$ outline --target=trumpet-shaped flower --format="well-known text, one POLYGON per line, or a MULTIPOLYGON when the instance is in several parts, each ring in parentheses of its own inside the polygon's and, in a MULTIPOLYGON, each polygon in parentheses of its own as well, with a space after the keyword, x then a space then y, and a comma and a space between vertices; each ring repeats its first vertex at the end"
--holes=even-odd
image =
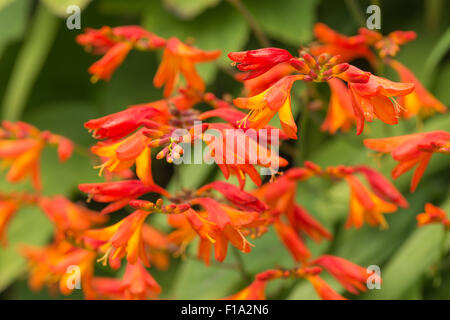
POLYGON ((155 192, 170 198, 170 194, 162 188, 156 185, 145 186, 140 180, 125 180, 123 181, 118 181, 101 183, 81 184, 79 186, 80 191, 87 193, 89 198, 102 203, 111 203, 101 210, 102 214, 110 213, 118 210, 126 206, 130 201, 138 198, 148 193, 155 192))
POLYGON ((203 92, 205 89, 205 85, 202 79, 197 72, 195 68, 195 64, 201 62, 205 62, 214 60, 218 58, 220 54, 220 50, 208 51, 204 51, 183 43, 176 38, 170 38, 167 42, 161 63, 153 80, 155 87, 159 88, 165 84, 164 95, 166 98, 171 94, 175 86, 180 72, 184 77, 188 87, 203 92))
POLYGON ((280 63, 286 62, 290 60, 292 56, 289 52, 283 49, 277 48, 265 48, 261 49, 239 52, 232 52, 227 55, 234 63, 237 63, 237 68, 242 71, 246 71, 244 79, 246 80, 254 78, 261 75, 280 63))
POLYGON ((446 229, 450 228, 450 221, 447 217, 446 212, 442 209, 430 203, 426 203, 425 208, 425 212, 421 213, 416 216, 418 226, 422 226, 430 224, 436 224, 434 223, 442 224, 446 229))
POLYGON ((392 170, 392 176, 394 179, 406 172, 417 166, 414 172, 411 182, 410 191, 414 192, 425 171, 428 164, 434 152, 441 153, 450 153, 450 133, 443 131, 432 131, 380 139, 365 139, 364 143, 366 147, 375 151, 383 153, 390 153, 393 159, 400 163, 392 170))
POLYGON ((443 103, 438 100, 428 91, 425 88, 410 70, 398 61, 394 60, 390 60, 390 65, 399 75, 402 82, 414 83, 415 89, 413 92, 405 96, 399 98, 399 102, 405 109, 402 114, 408 118, 417 115, 425 117, 437 112, 443 113, 447 111, 447 107, 443 103))
POLYGON ((326 117, 324 122, 322 123, 321 128, 322 131, 327 131, 331 134, 335 134, 338 129, 340 129, 344 132, 348 131, 352 126, 355 122, 355 118, 354 113, 352 107, 352 99, 345 84, 341 80, 333 78, 334 79, 327 80, 331 90, 330 100, 326 117))
POLYGON ((268 125, 269 122, 277 112, 279 116, 282 127, 285 133, 292 139, 297 139, 297 127, 291 111, 291 98, 290 93, 293 83, 297 80, 303 79, 303 75, 294 75, 290 76, 286 76, 279 80, 269 88, 253 97, 247 98, 238 98, 233 101, 237 107, 251 110, 242 121, 243 124, 248 118, 251 128, 260 129, 268 125))

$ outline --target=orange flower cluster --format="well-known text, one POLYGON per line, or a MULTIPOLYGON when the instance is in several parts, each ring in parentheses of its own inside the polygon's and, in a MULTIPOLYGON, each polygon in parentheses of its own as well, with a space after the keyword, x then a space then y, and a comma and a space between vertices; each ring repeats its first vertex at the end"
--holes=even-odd
MULTIPOLYGON (((21 251, 30 264, 30 286, 36 290, 46 286, 67 295, 73 291, 68 267, 78 265, 81 273, 81 285, 87 299, 157 299, 162 290, 147 268, 168 269, 172 255, 187 257, 186 247, 198 243, 197 258, 210 266, 213 251, 215 264, 226 260, 229 244, 243 254, 251 253, 253 240, 273 229, 295 264, 291 269, 275 268, 259 273, 251 284, 228 299, 265 299, 265 288, 269 281, 286 278, 307 279, 322 299, 345 299, 319 275, 325 270, 351 294, 364 293, 369 275, 366 269, 340 257, 325 254, 314 257, 308 246, 308 238, 314 241, 332 240, 333 234, 297 201, 297 184, 315 177, 339 183, 345 180, 350 189, 349 212, 345 226, 359 228, 365 223, 383 228, 388 225, 384 215, 408 206, 408 202, 391 182, 380 173, 366 165, 321 167, 310 161, 305 161, 303 167, 291 167, 275 178, 276 171, 289 165, 288 161, 273 151, 272 132, 282 140, 298 138, 297 120, 291 107, 291 92, 295 81, 304 81, 309 87, 326 82, 331 91, 328 112, 320 129, 335 134, 338 130, 347 131, 355 124, 357 135, 362 134, 365 123, 378 119, 389 125, 396 125, 402 116, 429 115, 434 111, 443 112, 447 109, 425 89, 408 69, 393 59, 400 46, 415 38, 415 33, 396 31, 387 36, 365 29, 350 37, 342 35, 321 24, 317 24, 314 31, 318 41, 303 49, 297 57, 279 47, 228 53, 229 57, 241 72, 235 77, 244 83, 246 96, 226 100, 206 91, 204 82, 196 70, 196 63, 214 61, 220 55, 219 51, 203 51, 176 38, 164 39, 138 26, 90 29, 77 37, 77 42, 92 52, 103 56, 88 69, 93 81, 109 79, 132 49, 146 51, 163 50, 161 63, 153 79, 155 87, 164 87, 161 100, 127 107, 122 111, 87 121, 84 125, 98 141, 90 150, 98 157, 100 174, 105 173, 105 182, 79 184, 79 190, 87 194, 87 199, 105 205, 99 213, 60 196, 45 197, 39 194, 9 193, 0 196, 0 237, 6 240, 5 229, 22 205, 38 205, 54 225, 54 241, 43 247, 22 246, 21 251), (152 167, 153 158, 177 164, 185 154, 185 148, 203 143, 209 148, 204 160, 214 160, 225 178, 235 175, 239 185, 217 180, 196 189, 186 189, 170 192, 155 183, 152 167), (366 58, 375 69, 381 61, 398 71, 402 82, 394 82, 350 65, 351 59, 366 58), (122 278, 96 276, 94 270, 96 260, 117 270, 125 263, 122 278), (155 214, 167 216, 167 228, 164 233, 151 225, 155 214), (270 181, 264 181, 256 168, 264 168, 272 173, 270 181), (268 125, 277 113, 281 123, 281 130, 268 125), (257 187, 253 190, 245 190, 248 176, 257 187), (247 115, 233 106, 250 111, 247 115), (114 222, 106 225, 109 216, 114 222), (181 74, 185 82, 178 81, 181 74), (255 160, 252 152, 259 155, 255 160)), ((4 122, 0 134, 0 157, 9 169, 6 178, 13 183, 30 174, 36 189, 40 190, 39 160, 42 149, 48 145, 57 145, 60 159, 65 161, 72 153, 73 145, 67 138, 37 129, 29 124, 4 122)), ((370 149, 391 155, 399 164, 392 173, 394 179, 417 165, 410 188, 414 191, 433 153, 450 153, 450 132, 434 131, 380 139, 365 139, 364 144, 370 149)), ((438 222, 448 227, 448 219, 440 209, 427 204, 426 211, 418 216, 419 225, 438 222)))

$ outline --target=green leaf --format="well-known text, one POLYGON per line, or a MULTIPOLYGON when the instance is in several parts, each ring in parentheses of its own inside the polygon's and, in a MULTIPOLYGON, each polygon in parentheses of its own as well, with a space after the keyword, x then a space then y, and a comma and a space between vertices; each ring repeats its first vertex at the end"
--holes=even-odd
POLYGON ((19 245, 24 244, 28 244, 37 246, 42 245, 48 241, 52 232, 52 226, 48 219, 42 214, 38 208, 32 207, 25 207, 17 212, 7 230, 8 246, 5 248, 0 248, 0 291, 3 290, 13 282, 16 277, 22 274, 26 267, 25 259, 19 254, 18 249, 19 245))
POLYGON ((429 54, 428 58, 425 62, 424 67, 425 72, 424 79, 424 84, 429 85, 431 81, 431 77, 436 73, 436 69, 441 59, 449 52, 450 48, 450 27, 448 27, 446 31, 442 36, 434 47, 429 54))
POLYGON ((244 1, 250 12, 255 18, 263 30, 272 37, 292 45, 298 46, 311 40, 313 35, 313 25, 316 21, 316 8, 319 2, 315 0, 304 0, 300 1, 296 0, 272 1, 250 0, 244 1))
POLYGON ((20 119, 23 110, 26 104, 29 95, 36 79, 46 59, 51 46, 56 35, 58 25, 58 21, 44 6, 39 6, 35 15, 31 30, 25 43, 20 52, 15 64, 12 75, 9 81, 5 94, 3 102, 3 113, 4 119, 14 121, 20 119))
POLYGON ((67 17, 67 16, 72 13, 67 13, 67 9, 68 7, 73 5, 77 6, 82 10, 88 5, 91 0, 40 0, 56 15, 62 17, 67 17))
POLYGON ((20 1, 1 1, 0 4, 0 58, 3 51, 9 43, 19 40, 22 36, 25 30, 27 22, 27 17, 29 12, 31 1, 27 0, 20 1))
MULTIPOLYGON (((228 52, 233 51, 238 51, 243 48, 248 38, 249 30, 243 18, 230 6, 226 3, 221 3, 216 7, 207 10, 192 20, 186 21, 179 20, 162 7, 160 1, 151 1, 143 14, 143 26, 149 30, 163 37, 177 37, 184 41, 190 39, 194 39, 194 45, 204 50, 214 50, 219 49, 223 52, 218 61, 223 65, 229 65, 230 61, 227 57, 228 52)), ((198 70, 206 82, 210 82, 214 77, 217 69, 214 63, 204 63, 197 66, 198 70)))
POLYGON ((177 16, 182 19, 191 19, 195 17, 199 14, 205 11, 207 9, 215 6, 222 0, 193 0, 189 1, 181 0, 163 0, 166 8, 172 12, 177 16))

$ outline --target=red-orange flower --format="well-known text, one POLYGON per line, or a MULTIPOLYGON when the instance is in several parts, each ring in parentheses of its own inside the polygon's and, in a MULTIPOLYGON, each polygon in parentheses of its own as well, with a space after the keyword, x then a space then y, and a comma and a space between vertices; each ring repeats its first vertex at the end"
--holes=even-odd
POLYGON ((326 117, 324 122, 322 123, 321 128, 322 131, 327 131, 332 134, 336 133, 337 130, 340 129, 344 132, 348 131, 352 126, 355 122, 355 118, 354 113, 352 107, 352 99, 346 86, 341 80, 333 78, 334 79, 327 80, 331 90, 330 100, 326 117))
POLYGON ((18 182, 24 179, 28 176, 31 176, 33 185, 38 191, 42 188, 40 177, 40 159, 42 151, 46 145, 56 145, 58 149, 58 155, 61 162, 65 161, 71 156, 73 149, 73 145, 71 141, 64 137, 53 134, 47 131, 41 131, 29 124, 21 122, 12 123, 4 120, 2 124, 3 129, 0 139, 0 158, 4 167, 10 167, 6 177, 9 182, 18 182))
POLYGON ((86 230, 92 227, 93 225, 102 223, 106 221, 106 217, 100 216, 98 212, 90 210, 80 205, 73 203, 64 197, 62 196, 56 196, 52 198, 43 197, 39 199, 39 205, 46 215, 55 225, 58 231, 62 232, 67 236, 76 236, 82 231, 86 230))
POLYGON ((297 139, 297 127, 291 111, 291 98, 290 93, 293 83, 297 80, 303 79, 303 75, 294 75, 290 76, 286 76, 264 91, 250 98, 238 98, 233 100, 234 104, 240 108, 250 109, 250 111, 245 118, 240 121, 245 122, 248 118, 251 128, 260 129, 268 125, 269 122, 277 112, 279 116, 282 127, 285 133, 292 139, 297 139))
POLYGON ((287 161, 273 152, 268 144, 269 140, 253 132, 253 135, 242 130, 236 130, 233 126, 223 123, 211 123, 208 130, 203 133, 201 137, 208 147, 204 156, 208 161, 214 160, 221 170, 227 180, 232 173, 236 175, 240 186, 243 190, 245 183, 247 174, 257 186, 262 184, 261 178, 255 167, 257 165, 268 169, 271 173, 275 173, 279 168, 288 165, 287 161))
POLYGON ((159 48, 165 45, 165 40, 138 26, 124 26, 112 28, 106 26, 99 29, 87 29, 85 33, 77 36, 76 40, 79 44, 84 46, 88 50, 92 50, 94 54, 104 54, 104 56, 90 67, 88 71, 93 75, 91 79, 94 83, 100 79, 108 81, 117 67, 121 65, 131 49, 136 48, 143 50, 151 50, 159 48))
POLYGON ((151 149, 147 144, 152 140, 143 134, 144 130, 143 127, 129 136, 119 141, 112 141, 98 142, 97 145, 91 148, 92 152, 100 157, 106 159, 102 165, 98 166, 100 169, 100 176, 105 169, 111 172, 115 172, 119 173, 135 164, 136 164, 136 174, 143 183, 148 186, 154 184, 151 169, 151 149))
POLYGON ((306 278, 313 286, 317 294, 318 294, 321 299, 326 300, 347 300, 347 299, 340 295, 332 288, 320 277, 316 275, 312 275, 314 276, 307 276, 306 278))
POLYGON ((55 239, 55 241, 49 245, 44 247, 36 247, 25 245, 21 246, 20 251, 28 261, 30 270, 29 283, 30 288, 36 291, 41 290, 44 285, 48 285, 51 289, 55 289, 55 285, 59 285, 59 291, 65 295, 69 295, 75 287, 72 279, 74 270, 69 267, 75 266, 79 267, 80 283, 86 298, 93 299, 96 297, 95 293, 91 285, 91 281, 93 276, 93 265, 95 257, 95 252, 75 247, 65 240, 61 240, 55 239))
POLYGON ((372 65, 376 66, 376 57, 370 49, 364 36, 360 34, 349 37, 338 33, 322 23, 316 23, 314 27, 314 33, 317 38, 322 44, 313 45, 310 49, 313 54, 317 56, 323 53, 327 53, 333 55, 340 55, 342 61, 350 61, 359 58, 366 58, 372 65))
POLYGON ((252 50, 240 52, 232 52, 228 54, 228 57, 237 64, 237 68, 242 71, 246 71, 245 80, 254 78, 270 70, 270 69, 278 64, 288 61, 293 57, 288 51, 278 48, 264 48, 262 49, 252 50))
POLYGON ((395 60, 390 60, 390 66, 397 71, 402 82, 414 83, 415 89, 413 92, 405 96, 399 98, 399 102, 405 109, 401 114, 408 118, 417 115, 425 117, 437 112, 443 113, 447 111, 447 107, 437 99, 428 91, 425 88, 410 70, 402 64, 395 60))
POLYGON ((118 265, 111 260, 121 259, 126 256, 129 263, 134 264, 139 260, 143 262, 147 266, 151 265, 145 249, 145 244, 142 237, 142 230, 144 222, 150 212, 141 210, 137 210, 115 224, 101 229, 94 229, 88 230, 84 233, 85 237, 85 242, 89 245, 93 246, 105 255, 98 261, 102 261, 106 265, 107 261, 113 262, 113 267, 118 265))
POLYGON ((16 200, 10 199, 0 200, 0 244, 2 245, 6 245, 7 243, 6 233, 7 227, 11 221, 14 215, 17 211, 19 207, 19 205, 16 200))
POLYGON ((418 226, 422 226, 430 224, 436 224, 434 223, 443 224, 446 228, 450 228, 450 221, 447 217, 446 212, 442 209, 430 203, 426 203, 425 208, 425 212, 421 213, 416 216, 418 226))
POLYGON ((384 153, 391 153, 392 158, 400 163, 392 170, 392 175, 394 179, 413 168, 417 165, 413 175, 410 188, 411 192, 415 190, 434 152, 441 153, 450 153, 450 133, 445 131, 433 131, 429 132, 419 133, 380 139, 368 139, 364 140, 365 146, 373 150, 384 153))
MULTIPOLYGON (((361 134, 363 130, 365 121, 371 122, 375 117, 388 124, 393 125, 398 123, 398 119, 400 115, 401 108, 393 97, 407 95, 414 90, 414 83, 397 83, 378 76, 370 75, 368 81, 364 83, 349 82, 348 85, 352 98, 352 103, 357 126, 357 134, 361 134)), ((352 66, 339 77, 345 80, 349 74, 358 73, 358 69, 352 66)))
POLYGON ((324 268, 349 292, 353 294, 359 294, 359 292, 365 292, 367 289, 366 283, 369 276, 365 268, 359 266, 345 259, 336 256, 328 255, 323 255, 310 263, 312 265, 318 265, 324 268))
POLYGON ((161 291, 161 287, 159 285, 151 275, 144 267, 141 263, 132 264, 128 263, 123 278, 121 279, 101 277, 96 277, 92 279, 92 286, 99 297, 104 298, 131 300, 139 300, 156 299, 161 291))
POLYGON ((162 188, 156 185, 145 186, 140 180, 126 180, 122 181, 118 181, 101 183, 81 184, 79 186, 80 191, 87 193, 89 198, 102 203, 111 203, 101 210, 102 214, 110 213, 118 210, 126 206, 131 200, 136 199, 145 194, 155 192, 167 197, 171 196, 168 192, 162 188))
POLYGON ((155 87, 159 88, 165 84, 164 96, 169 96, 172 92, 176 84, 180 72, 183 75, 186 81, 188 88, 192 88, 200 91, 204 91, 205 85, 202 79, 197 72, 195 68, 195 64, 201 62, 205 62, 217 59, 220 54, 220 50, 208 51, 204 51, 194 47, 185 44, 176 38, 170 38, 167 42, 161 63, 153 80, 155 87))

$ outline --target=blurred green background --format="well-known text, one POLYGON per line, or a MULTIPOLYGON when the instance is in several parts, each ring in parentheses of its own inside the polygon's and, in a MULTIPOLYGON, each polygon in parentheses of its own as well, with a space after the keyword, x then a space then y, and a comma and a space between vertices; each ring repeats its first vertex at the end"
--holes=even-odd
MULTIPOLYGON (((229 0, 0 0, 0 98, 2 119, 27 121, 40 128, 67 136, 83 147, 90 147, 94 142, 83 127, 84 121, 122 110, 129 105, 147 102, 162 98, 162 91, 152 86, 152 79, 160 60, 160 53, 132 52, 110 81, 90 84, 87 68, 98 58, 87 53, 74 40, 82 30, 68 30, 65 21, 67 5, 76 4, 83 8, 81 19, 81 28, 138 24, 163 37, 175 36, 192 42, 201 49, 221 49, 223 53, 218 62, 201 65, 199 69, 212 93, 238 96, 242 87, 230 76, 231 66, 226 54, 231 51, 260 48, 260 44, 245 19, 229 0)), ((415 215, 422 212, 426 201, 442 206, 450 215, 449 185, 450 161, 445 155, 434 155, 417 191, 412 195, 407 192, 411 174, 407 174, 394 182, 411 203, 410 207, 388 216, 389 230, 383 230, 367 227, 345 230, 343 226, 348 212, 348 190, 345 184, 328 185, 316 179, 299 185, 298 201, 336 235, 333 241, 319 245, 309 243, 315 256, 325 252, 338 255, 363 266, 380 265, 383 279, 382 288, 354 298, 363 299, 450 299, 450 259, 446 244, 442 275, 431 272, 440 256, 442 232, 438 225, 417 229, 415 215)), ((288 48, 291 52, 313 40, 312 28, 315 21, 323 22, 340 32, 350 35, 355 34, 367 17, 365 10, 369 4, 380 4, 383 35, 395 30, 414 30, 419 35, 415 41, 402 47, 398 59, 413 71, 432 93, 446 105, 450 107, 450 58, 449 1, 437 0, 371 1, 301 0, 241 0, 269 39, 272 46, 288 48)), ((418 127, 414 118, 393 127, 377 121, 371 124, 360 138, 353 131, 333 136, 320 132, 319 127, 324 118, 329 93, 326 85, 317 87, 322 110, 310 112, 306 119, 305 106, 297 99, 293 99, 293 109, 301 124, 299 141, 286 143, 281 153, 295 165, 301 165, 306 158, 323 166, 367 163, 388 176, 395 163, 387 157, 377 161, 361 142, 363 138, 397 135, 415 131, 418 127)), ((17 213, 8 231, 9 247, 0 249, 0 299, 62 298, 45 290, 38 293, 30 292, 27 287, 26 263, 17 253, 17 244, 24 243, 39 245, 51 241, 52 226, 38 209, 26 208, 17 213)), ((222 298, 246 286, 237 271, 214 264, 208 268, 193 259, 173 260, 169 270, 162 272, 151 269, 152 273, 163 288, 163 298, 222 298)), ((62 194, 75 201, 83 201, 85 197, 77 191, 77 184, 100 181, 89 157, 77 152, 67 164, 59 164, 54 150, 45 150, 42 162, 44 195, 62 194)), ((213 166, 195 165, 176 168, 178 179, 171 181, 175 169, 162 161, 154 161, 153 166, 156 182, 174 191, 182 187, 196 187, 216 176, 218 171, 213 166)), ((254 242, 255 247, 249 255, 244 256, 245 267, 253 274, 275 266, 291 267, 293 262, 272 231, 254 242)), ((269 298, 286 299, 317 299, 310 283, 284 280, 271 283, 267 294, 269 298)), ((449 129, 450 121, 449 113, 425 120, 423 130, 449 129)), ((0 187, 2 191, 29 189, 27 184, 10 186, 1 178, 0 187)), ((96 265, 98 275, 115 275, 108 269, 96 265)), ((357 66, 368 69, 366 61, 354 61, 357 66)), ((386 70, 383 76, 398 79, 392 71, 386 70)), ((164 221, 157 219, 153 223, 165 229, 164 221)), ((304 87, 299 84, 293 89, 300 95, 304 87)), ((341 294, 342 289, 327 278, 341 294)), ((77 292, 70 298, 81 298, 81 293, 77 292)), ((233 262, 231 251, 226 262, 233 262)))

